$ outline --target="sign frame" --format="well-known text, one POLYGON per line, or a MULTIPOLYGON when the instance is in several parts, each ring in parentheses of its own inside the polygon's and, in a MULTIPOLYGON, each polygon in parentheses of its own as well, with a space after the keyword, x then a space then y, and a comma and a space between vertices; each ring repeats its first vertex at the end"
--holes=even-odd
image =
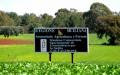
MULTIPOLYGON (((37 27, 39 28, 34 28, 34 50, 35 48, 35 44, 36 46, 35 39, 35 30, 38 29, 87 29, 87 51, 85 52, 81 52, 84 53, 89 53, 89 31, 88 27, 51 27, 53 28, 47 27, 37 27)), ((59 51, 57 52, 58 51, 54 52, 56 51, 47 51, 45 52, 39 51, 39 53, 50 53, 50 52, 54 53, 58 53, 58 52, 60 53, 82 53, 77 51, 73 52, 72 51, 66 52, 67 51, 63 52, 59 52, 59 51)), ((36 50, 35 52, 37 52, 36 50)))

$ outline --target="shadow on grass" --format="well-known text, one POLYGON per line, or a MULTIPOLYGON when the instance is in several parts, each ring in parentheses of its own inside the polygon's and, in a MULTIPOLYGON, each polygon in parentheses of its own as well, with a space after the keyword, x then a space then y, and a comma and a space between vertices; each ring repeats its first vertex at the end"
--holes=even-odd
POLYGON ((108 43, 104 43, 100 44, 88 44, 91 45, 98 45, 109 46, 120 46, 120 44, 114 44, 112 45, 108 43))
POLYGON ((103 43, 99 44, 93 43, 88 45, 108 45, 108 43, 103 43))

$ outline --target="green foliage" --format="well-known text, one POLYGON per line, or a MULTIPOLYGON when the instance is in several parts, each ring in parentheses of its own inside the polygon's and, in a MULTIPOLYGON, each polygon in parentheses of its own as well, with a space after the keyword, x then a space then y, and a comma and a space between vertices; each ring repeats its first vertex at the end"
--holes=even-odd
POLYGON ((25 26, 34 24, 36 26, 41 26, 40 22, 40 18, 38 17, 34 14, 33 13, 29 14, 25 13, 27 14, 25 14, 22 16, 21 17, 22 22, 21 23, 22 26, 25 26))
POLYGON ((94 32, 95 30, 95 21, 97 17, 97 16, 94 12, 90 10, 90 11, 84 13, 83 16, 83 17, 85 21, 85 26, 88 27, 90 32, 94 32))
POLYGON ((93 3, 90 7, 90 10, 97 14, 97 16, 101 16, 112 15, 112 13, 109 8, 105 5, 101 3, 95 2, 97 3, 93 3))
POLYGON ((80 27, 84 26, 83 13, 75 11, 75 9, 71 9, 71 15, 69 19, 69 26, 72 27, 80 27), (74 10, 74 11, 73 12, 73 10, 74 10))
POLYGON ((53 17, 52 16, 45 13, 46 14, 41 15, 41 18, 40 18, 42 25, 42 27, 51 27, 51 25, 53 21, 53 17))
POLYGON ((76 27, 74 26, 78 27, 82 26, 84 22, 82 15, 83 14, 79 12, 78 13, 76 9, 66 10, 68 9, 59 9, 58 12, 55 13, 56 17, 54 18, 53 23, 52 22, 53 27, 76 27))
POLYGON ((69 23, 70 11, 66 9, 59 9, 55 14, 56 16, 54 20, 53 21, 52 26, 55 27, 69 27, 69 23))
POLYGON ((97 27, 96 25, 97 28, 96 29, 98 37, 101 38, 105 35, 107 39, 107 35, 109 37, 108 42, 109 40, 109 44, 113 45, 118 44, 120 44, 119 39, 120 41, 120 16, 101 16, 103 17, 98 17, 97 20, 97 27))
POLYGON ((1 11, 0 12, 0 26, 10 26, 14 25, 14 23, 13 19, 10 18, 5 12, 1 11))
POLYGON ((120 73, 120 67, 119 69, 120 65, 119 64, 115 65, 111 64, 102 65, 96 64, 91 64, 77 63, 73 64, 67 63, 50 63, 52 62, 48 63, 39 63, 23 62, 17 62, 15 63, 0 63, 0 75, 4 75, 8 74, 13 75, 13 74, 18 75, 119 75, 120 73))
POLYGON ((1 26, 0 29, 0 34, 3 34, 5 38, 6 37, 10 37, 8 36, 13 35, 18 36, 20 34, 18 33, 23 33, 24 32, 22 27, 18 26, 1 26))
POLYGON ((8 12, 10 13, 5 13, 12 19, 13 19, 15 27, 16 26, 20 26, 21 20, 21 18, 16 14, 18 13, 12 12, 8 12))
POLYGON ((25 14, 22 16, 21 17, 22 22, 21 20, 21 26, 23 26, 26 31, 24 32, 29 33, 33 33, 35 27, 41 27, 41 22, 39 17, 38 17, 34 14, 33 13, 29 14, 25 13, 27 14, 25 14))
POLYGON ((88 28, 89 26, 90 32, 95 32, 95 28, 96 22, 97 17, 102 16, 112 15, 112 13, 109 9, 108 7, 101 3, 93 3, 91 6, 89 11, 84 13, 83 16, 85 20, 85 24, 88 28))

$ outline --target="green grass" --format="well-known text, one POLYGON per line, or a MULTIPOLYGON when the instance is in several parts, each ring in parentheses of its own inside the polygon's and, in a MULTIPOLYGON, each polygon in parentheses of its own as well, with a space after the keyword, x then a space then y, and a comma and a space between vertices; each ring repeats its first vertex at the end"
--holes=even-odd
MULTIPOLYGON (((104 46, 99 44, 106 42, 107 42, 105 38, 100 40, 97 38, 95 34, 90 34, 89 37, 89 44, 90 42, 89 48, 89 52, 87 53, 75 53, 74 56, 74 62, 80 62, 89 63, 93 63, 104 64, 109 63, 113 64, 111 63, 117 64, 115 63, 120 63, 120 53, 119 55, 120 50, 120 46, 104 46)), ((39 62, 49 62, 48 55, 48 53, 36 53, 34 49, 34 45, 10 45, 12 46, 6 45, 0 45, 0 61, 3 62, 9 62, 18 61, 22 62, 20 61, 39 62)), ((53 53, 52 56, 52 62, 71 62, 71 54, 69 53, 53 53)), ((9 38, 18 39, 23 39, 34 40, 34 35, 32 34, 24 34, 17 37, 15 37, 13 36, 9 38)), ((3 38, 3 36, 0 36, 0 38, 3 38)))
POLYGON ((97 38, 97 35, 95 34, 89 34, 89 44, 92 45, 99 45, 105 43, 107 43, 107 39, 104 37, 101 39, 97 38))

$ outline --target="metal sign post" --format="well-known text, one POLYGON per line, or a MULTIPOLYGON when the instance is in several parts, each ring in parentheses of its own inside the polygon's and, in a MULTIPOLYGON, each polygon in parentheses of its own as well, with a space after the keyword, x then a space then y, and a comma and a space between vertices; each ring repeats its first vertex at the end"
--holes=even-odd
POLYGON ((74 63, 74 53, 72 51, 71 56, 71 62, 74 63))
POLYGON ((51 63, 51 57, 52 53, 50 51, 49 53, 49 60, 51 63))

